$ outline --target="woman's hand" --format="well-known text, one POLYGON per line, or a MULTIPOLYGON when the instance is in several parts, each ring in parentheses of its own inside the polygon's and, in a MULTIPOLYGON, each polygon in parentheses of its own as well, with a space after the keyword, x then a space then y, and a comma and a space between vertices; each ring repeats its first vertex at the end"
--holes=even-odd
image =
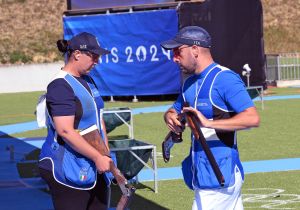
POLYGON ((111 158, 110 157, 99 154, 95 160, 94 161, 94 162, 99 173, 101 173, 106 172, 111 170, 111 164, 113 164, 113 162, 111 158))

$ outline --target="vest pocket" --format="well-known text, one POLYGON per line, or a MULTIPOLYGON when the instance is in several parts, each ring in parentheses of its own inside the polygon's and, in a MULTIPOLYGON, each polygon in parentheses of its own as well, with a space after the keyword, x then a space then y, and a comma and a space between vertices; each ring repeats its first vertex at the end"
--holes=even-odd
POLYGON ((193 190, 192 179, 193 181, 193 174, 191 166, 192 168, 192 160, 191 155, 187 156, 182 162, 182 171, 184 180, 186 185, 192 190, 193 190))
MULTIPOLYGON (((212 168, 210 163, 205 154, 201 155, 200 154, 199 160, 197 166, 197 176, 200 187, 201 188, 221 188, 221 187, 212 168)), ((229 155, 225 156, 223 156, 215 157, 218 165, 225 179, 225 182, 224 187, 228 187, 231 179, 232 169, 232 157, 229 155)))
POLYGON ((85 185, 89 185, 94 183, 96 179, 96 170, 93 162, 88 160, 82 156, 76 155, 72 153, 66 149, 64 154, 62 167, 63 169, 63 173, 66 179, 71 182, 79 186, 85 185))

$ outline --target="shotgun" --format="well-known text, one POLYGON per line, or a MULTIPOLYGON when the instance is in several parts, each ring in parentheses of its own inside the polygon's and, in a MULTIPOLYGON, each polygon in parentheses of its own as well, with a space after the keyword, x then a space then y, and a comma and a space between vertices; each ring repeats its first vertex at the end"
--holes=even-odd
MULTIPOLYGON (((125 210, 128 206, 135 192, 136 188, 128 184, 127 180, 117 167, 115 166, 114 162, 111 162, 110 169, 110 170, 118 184, 121 190, 122 194, 121 198, 118 203, 116 209, 119 210, 125 210)), ((94 125, 80 132, 80 135, 92 146, 101 154, 110 157, 110 153, 102 138, 96 125, 94 125)))
MULTIPOLYGON (((183 141, 182 136, 182 132, 178 133, 178 134, 172 131, 169 131, 164 140, 162 143, 162 151, 163 159, 165 163, 169 162, 171 153, 171 149, 175 143, 180 143, 183 141)), ((182 130, 186 129, 185 128, 185 119, 183 115, 181 114, 179 114, 178 116, 179 122, 180 120, 182 130)))
MULTIPOLYGON (((197 117, 194 113, 190 112, 186 112, 185 115, 186 120, 195 138, 201 145, 207 157, 217 179, 219 183, 223 188, 225 181, 225 180, 223 175, 213 155, 199 126, 201 124, 200 123, 197 117)), ((189 104, 185 102, 184 107, 189 107, 189 104)))

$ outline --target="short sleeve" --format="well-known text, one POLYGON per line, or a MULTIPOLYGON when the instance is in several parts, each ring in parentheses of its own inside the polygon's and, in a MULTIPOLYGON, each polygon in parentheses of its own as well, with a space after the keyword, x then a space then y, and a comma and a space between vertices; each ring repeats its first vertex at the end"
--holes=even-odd
POLYGON ((255 106, 249 95, 245 87, 245 85, 239 75, 230 70, 224 70, 217 76, 214 83, 213 87, 215 88, 212 90, 216 92, 212 94, 212 99, 215 104, 216 102, 216 105, 229 110, 233 110, 234 112, 239 113, 250 107, 251 107, 255 106), (226 103, 222 105, 222 101, 226 103))
POLYGON ((177 113, 180 113, 182 109, 184 101, 183 98, 182 93, 180 93, 178 97, 177 98, 177 99, 174 103, 172 107, 173 108, 175 109, 177 113))
POLYGON ((68 83, 63 79, 56 79, 49 84, 47 88, 46 101, 48 110, 51 116, 70 116, 75 115, 76 109, 76 100, 74 92, 68 83))

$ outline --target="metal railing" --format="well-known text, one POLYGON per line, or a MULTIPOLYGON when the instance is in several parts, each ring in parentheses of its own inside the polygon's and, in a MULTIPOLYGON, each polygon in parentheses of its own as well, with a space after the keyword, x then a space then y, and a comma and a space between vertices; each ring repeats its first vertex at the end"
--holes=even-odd
POLYGON ((286 53, 282 54, 271 54, 266 56, 266 62, 267 66, 266 71, 266 79, 268 82, 272 82, 278 80, 300 80, 300 53, 286 53))

